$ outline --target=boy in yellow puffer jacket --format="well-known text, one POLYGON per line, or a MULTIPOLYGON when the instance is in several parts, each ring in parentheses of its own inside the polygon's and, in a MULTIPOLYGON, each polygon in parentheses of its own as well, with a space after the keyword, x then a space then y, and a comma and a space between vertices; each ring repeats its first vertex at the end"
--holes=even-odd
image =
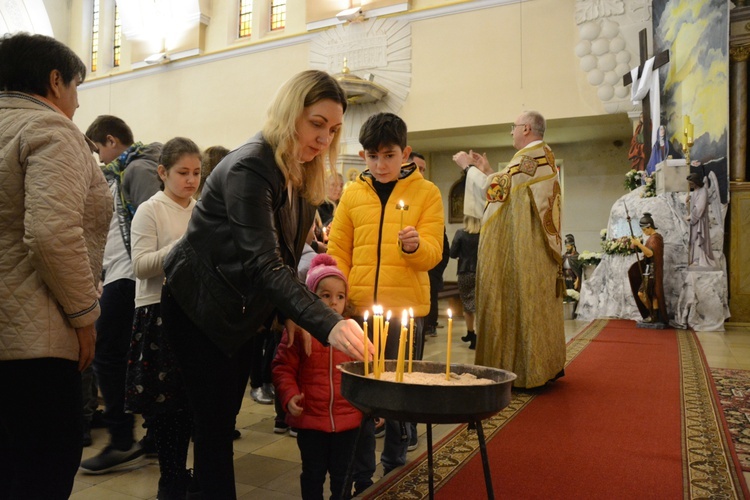
MULTIPOLYGON (((365 160, 367 168, 343 193, 336 211, 329 236, 328 253, 335 257, 350 286, 350 299, 360 320, 364 311, 376 304, 393 313, 385 351, 385 359, 396 359, 400 330, 399 318, 403 310, 412 308, 415 316, 414 347, 415 359, 421 359, 423 340, 423 318, 430 310, 430 289, 428 273, 442 258, 444 215, 441 193, 433 183, 425 180, 414 163, 405 164, 412 149, 407 144, 407 126, 401 118, 391 113, 380 113, 369 117, 360 130, 359 140, 363 149, 359 154, 365 160)), ((385 443, 381 459, 385 473, 405 463, 409 424, 390 421, 386 423, 385 443)), ((363 459, 371 454, 374 471, 374 437, 364 442, 371 442, 372 448, 359 455, 363 459)), ((356 469, 367 468, 364 463, 356 469)))

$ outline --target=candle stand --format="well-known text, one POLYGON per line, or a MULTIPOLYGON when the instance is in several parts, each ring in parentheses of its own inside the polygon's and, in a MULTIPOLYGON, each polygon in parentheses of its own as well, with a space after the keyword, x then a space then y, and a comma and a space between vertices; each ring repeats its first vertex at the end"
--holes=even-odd
MULTIPOLYGON (((481 421, 494 415, 507 406, 511 400, 511 387, 516 377, 514 373, 499 369, 472 365, 451 364, 450 371, 458 375, 470 373, 479 378, 491 379, 492 383, 484 385, 425 385, 386 381, 364 376, 364 362, 357 361, 344 363, 337 366, 342 372, 341 394, 364 415, 356 440, 358 444, 367 418, 380 417, 407 422, 427 423, 428 469, 429 498, 434 499, 434 480, 431 424, 450 423, 467 423, 476 427, 482 459, 488 499, 495 499, 485 441, 481 421)), ((413 372, 432 373, 446 373, 446 363, 413 361, 413 372)), ((351 491, 353 455, 345 483, 346 491, 351 491)), ((385 364, 386 371, 395 371, 396 360, 387 360, 385 364)))

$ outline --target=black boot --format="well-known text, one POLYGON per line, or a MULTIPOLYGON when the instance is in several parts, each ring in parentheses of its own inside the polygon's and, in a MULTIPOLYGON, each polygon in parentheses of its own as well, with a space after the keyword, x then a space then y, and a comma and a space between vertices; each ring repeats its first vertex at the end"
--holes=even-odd
POLYGON ((184 500, 188 495, 188 487, 192 477, 191 470, 187 470, 177 478, 160 478, 158 487, 157 500, 184 500))
POLYGON ((468 330, 467 331, 467 335, 461 337, 461 340, 465 342, 470 342, 477 337, 474 331, 468 330))
POLYGON ((476 334, 474 334, 470 341, 469 349, 471 350, 475 350, 476 348, 476 344, 477 338, 476 334))

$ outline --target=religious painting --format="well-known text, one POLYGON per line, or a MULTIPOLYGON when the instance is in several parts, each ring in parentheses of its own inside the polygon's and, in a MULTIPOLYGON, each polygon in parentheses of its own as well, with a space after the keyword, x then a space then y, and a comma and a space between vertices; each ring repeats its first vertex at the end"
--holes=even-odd
POLYGON ((451 186, 449 193, 449 223, 463 223, 464 200, 465 190, 466 176, 462 174, 462 177, 451 186))
POLYGON ((670 143, 681 150, 680 156, 684 156, 685 132, 685 120, 687 116, 694 129, 694 144, 690 149, 691 171, 699 174, 702 178, 712 171, 716 174, 723 203, 727 203, 728 182, 729 72, 728 38, 729 34, 729 0, 654 0, 652 6, 654 55, 669 49, 671 62, 659 69, 662 92, 662 124, 665 124, 670 143))

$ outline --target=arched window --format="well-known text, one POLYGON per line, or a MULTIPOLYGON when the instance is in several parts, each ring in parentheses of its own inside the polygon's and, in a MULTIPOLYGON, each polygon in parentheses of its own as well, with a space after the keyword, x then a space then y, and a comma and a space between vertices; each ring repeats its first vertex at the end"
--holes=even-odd
POLYGON ((239 7, 239 23, 238 38, 249 38, 252 33, 252 16, 253 0, 240 0, 239 7))
POLYGON ((271 31, 283 29, 285 27, 286 15, 286 0, 272 0, 271 6, 270 17, 270 25, 271 31))

